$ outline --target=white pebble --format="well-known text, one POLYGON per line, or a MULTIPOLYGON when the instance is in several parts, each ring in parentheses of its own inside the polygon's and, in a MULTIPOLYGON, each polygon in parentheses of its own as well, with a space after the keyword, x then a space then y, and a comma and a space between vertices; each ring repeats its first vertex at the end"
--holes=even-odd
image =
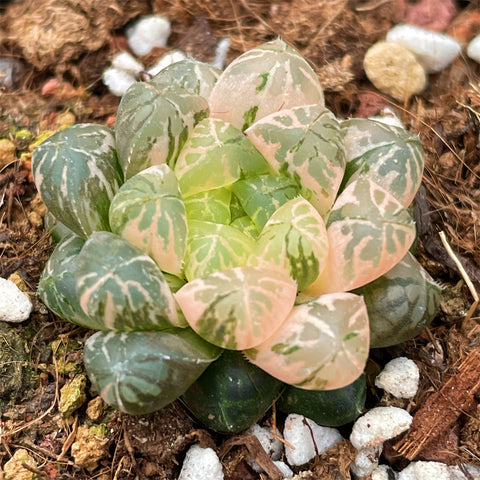
POLYGON ((212 65, 217 68, 224 69, 227 58, 228 51, 231 43, 231 39, 227 37, 228 38, 223 38, 219 40, 216 46, 214 60, 212 61, 212 65))
POLYGON ((157 63, 148 69, 148 73, 152 76, 156 75, 162 70, 172 64, 186 59, 187 58, 186 54, 179 50, 175 50, 168 52, 161 56, 157 63))
POLYGON ((284 477, 285 478, 290 478, 294 477, 294 473, 287 464, 281 461, 272 461, 275 465, 280 471, 284 477))
MULTIPOLYGON (((270 428, 261 427, 260 425, 256 424, 249 428, 247 433, 256 436, 266 453, 270 456, 272 460, 279 460, 283 452, 283 443, 273 434, 273 430, 270 428)), ((251 466, 253 470, 260 474, 263 470, 256 462, 252 460, 248 460, 249 465, 251 466)))
POLYGON ((411 360, 405 357, 398 357, 387 363, 375 380, 375 385, 390 393, 397 398, 411 398, 415 396, 418 390, 419 376, 419 370, 417 365, 411 360))
POLYGON ((0 277, 0 321, 3 321, 13 323, 18 323, 26 320, 30 315, 32 308, 32 304, 29 298, 11 281, 0 277))
POLYGON ((140 62, 129 53, 124 51, 114 56, 112 60, 112 66, 117 69, 128 73, 134 76, 144 71, 144 65, 140 62))
POLYGON ((342 439, 341 435, 337 429, 317 425, 314 421, 298 414, 289 414, 285 422, 284 433, 284 438, 287 443, 285 450, 288 463, 293 466, 303 465, 315 457, 318 451, 319 455, 325 452, 342 439), (288 447, 290 443, 294 448, 288 447))
POLYGON ((354 461, 351 465, 351 469, 355 476, 360 478, 369 477, 373 471, 378 465, 380 455, 383 449, 383 444, 377 446, 369 447, 359 450, 354 461))
POLYGON ((403 470, 398 474, 398 480, 450 480, 450 476, 449 467, 445 464, 439 462, 427 461, 419 461, 411 463, 403 470))
POLYGON ((161 16, 152 15, 143 17, 130 27, 126 31, 128 45, 135 54, 139 56, 146 55, 155 47, 162 47, 166 46, 171 30, 171 26, 169 20, 161 16))
POLYGON ((372 471, 371 476, 371 480, 390 480, 390 476, 391 475, 393 475, 393 478, 397 478, 398 474, 392 470, 389 466, 385 465, 379 465, 372 471))
POLYGON ((102 78, 103 82, 108 88, 113 95, 120 96, 124 95, 130 86, 137 81, 134 76, 122 70, 112 67, 106 69, 103 73, 102 78))
POLYGON ((454 61, 461 51, 461 44, 451 37, 441 33, 425 29, 414 25, 402 24, 394 27, 386 34, 386 41, 398 43, 410 49, 416 56, 428 73, 435 73, 441 71, 454 61))
POLYGON ((471 40, 467 47, 467 54, 470 58, 479 63, 480 63, 480 34, 471 40))
POLYGON ((460 466, 449 466, 449 469, 451 480, 480 480, 480 467, 478 466, 467 464, 463 464, 461 469, 460 466), (467 472, 467 474, 464 473, 467 472))
POLYGON ((224 476, 222 466, 215 451, 210 448, 203 448, 198 445, 193 445, 187 452, 178 480, 223 480, 224 476))
POLYGON ((412 417, 406 410, 396 407, 377 407, 370 410, 356 421, 353 426, 350 440, 353 446, 359 450, 367 447, 380 445, 387 440, 395 437, 408 429, 412 421, 412 417))

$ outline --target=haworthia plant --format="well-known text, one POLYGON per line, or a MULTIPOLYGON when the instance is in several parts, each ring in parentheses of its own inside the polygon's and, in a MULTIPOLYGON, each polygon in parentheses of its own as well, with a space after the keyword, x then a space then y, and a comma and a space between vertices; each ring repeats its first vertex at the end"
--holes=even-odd
POLYGON ((183 329, 164 332, 130 332, 126 333, 104 332, 97 332, 88 339, 85 345, 84 363, 93 387, 99 392, 106 403, 118 407, 121 411, 132 414, 146 414, 160 409, 184 393, 188 388, 220 354, 219 349, 201 339, 189 329, 183 329))
POLYGON ((109 230, 108 213, 111 200, 122 183, 122 176, 119 170, 113 134, 109 128, 94 124, 79 124, 61 131, 50 137, 34 150, 32 161, 32 170, 35 182, 44 202, 53 216, 77 234, 85 238, 93 232, 100 230, 109 230))
POLYGON ((295 306, 280 328, 264 342, 245 352, 248 358, 256 365, 282 381, 305 389, 316 390, 340 388, 354 381, 363 372, 369 349, 369 337, 368 314, 362 297, 349 293, 335 293, 323 295, 302 305, 295 306))
POLYGON ((176 176, 167 164, 162 164, 148 168, 129 179, 120 189, 113 199, 109 211, 110 224, 113 232, 129 241, 151 256, 163 271, 176 275, 181 275, 182 271, 187 239, 187 223, 185 207, 180 192, 176 176))
POLYGON ((228 225, 231 223, 231 211, 230 207, 232 198, 232 193, 230 189, 226 188, 219 188, 201 192, 184 199, 187 218, 191 220, 196 220, 228 225))
POLYGON ((245 53, 232 62, 220 76, 211 93, 209 103, 212 117, 222 119, 243 130, 247 128, 256 121, 270 114, 280 110, 304 105, 317 104, 323 106, 324 102, 323 91, 317 76, 312 68, 300 54, 281 39, 277 39, 259 46, 245 53))
POLYGON ((268 115, 254 124, 245 132, 247 136, 265 157, 276 171, 292 178, 298 182, 302 196, 314 205, 322 216, 326 214, 333 204, 345 170, 345 150, 342 131, 339 123, 330 111, 319 105, 308 105, 285 110, 268 115))

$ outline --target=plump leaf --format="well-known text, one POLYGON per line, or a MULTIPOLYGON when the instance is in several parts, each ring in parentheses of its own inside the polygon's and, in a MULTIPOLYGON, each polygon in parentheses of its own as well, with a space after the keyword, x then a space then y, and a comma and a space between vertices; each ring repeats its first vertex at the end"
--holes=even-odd
POLYGON ((168 165, 164 164, 150 167, 129 179, 120 189, 113 199, 110 207, 109 216, 112 231, 124 238, 152 257, 163 271, 176 275, 181 275, 187 240, 187 221, 185 208, 175 175, 168 165))
POLYGON ((312 295, 336 292, 348 291, 366 284, 384 274, 403 258, 415 239, 415 225, 409 214, 391 194, 368 179, 361 177, 347 187, 337 199, 328 218, 327 231, 330 247, 326 268, 317 280, 305 290, 312 295))
POLYGON ((212 89, 222 71, 208 63, 201 62, 197 60, 189 58, 172 64, 163 69, 155 76, 151 80, 151 84, 158 84, 162 86, 166 84, 174 84, 179 86, 191 93, 199 95, 208 100, 212 89))
POLYGON ((197 220, 211 222, 215 223, 230 224, 231 220, 230 204, 232 195, 230 190, 226 188, 219 188, 195 194, 184 199, 187 217, 190 220, 197 220))
POLYGON ((173 295, 159 267, 149 256, 123 238, 109 232, 95 232, 86 242, 77 258, 77 269, 75 273, 75 284, 81 308, 90 317, 103 326, 102 330, 128 331, 139 330, 161 330, 181 325, 177 314, 173 295))
POLYGON ((117 113, 115 129, 116 146, 126 180, 149 166, 166 163, 173 169, 178 155, 191 131, 197 123, 208 115, 208 106, 205 99, 199 95, 193 94, 176 85, 168 85, 154 84, 147 82, 135 82, 127 91, 122 98, 117 113))
POLYGON ((281 39, 277 39, 259 46, 246 52, 234 60, 224 71, 220 76, 211 93, 209 103, 212 117, 222 119, 244 130, 256 121, 276 111, 302 105, 319 104, 323 106, 324 102, 323 92, 317 76, 311 67, 301 55, 281 39))
POLYGON ((110 332, 98 332, 90 337, 85 343, 84 362, 88 375, 94 389, 100 393, 105 402, 118 408, 123 412, 136 415, 147 414, 160 409, 174 400, 186 391, 191 384, 200 376, 207 366, 219 356, 220 350, 205 342, 189 329, 182 329, 169 332, 130 332, 126 333, 110 332))
POLYGON ((368 313, 362 297, 349 293, 335 293, 323 295, 304 304, 295 306, 280 328, 264 342, 245 352, 248 358, 256 365, 283 382, 308 390, 336 389, 344 387, 358 378, 363 371, 368 356, 369 342, 368 313))
POLYGON ((361 176, 366 176, 387 190, 405 207, 410 205, 421 182, 424 165, 424 153, 419 137, 404 129, 369 119, 354 118, 342 122, 346 133, 345 140, 345 146, 348 160, 344 182, 345 186, 361 176))
POLYGON ((259 344, 275 332, 281 325, 293 306, 296 293, 296 283, 281 271, 249 266, 215 272, 205 277, 196 279, 188 283, 177 292, 175 296, 190 326, 204 339, 223 348, 238 350, 252 347, 259 344))
POLYGON ((301 194, 323 215, 330 209, 333 204, 344 174, 346 160, 343 141, 343 134, 339 123, 331 112, 322 106, 318 105, 308 105, 285 110, 268 115, 252 125, 245 132, 247 136, 268 161, 275 171, 288 176, 299 182, 301 194))
POLYGON ((111 200, 122 183, 122 178, 119 171, 117 157, 114 149, 115 143, 111 130, 104 126, 93 124, 79 124, 53 134, 33 151, 32 168, 34 180, 44 202, 53 216, 75 233, 85 238, 94 231, 109 230, 108 213, 111 200))
POLYGON ((369 313, 371 338, 370 343, 372 348, 386 347, 404 342, 418 335, 433 319, 438 311, 442 291, 411 253, 407 253, 400 263, 396 265, 384 275, 372 282, 356 290, 356 293, 363 296, 369 313))
POLYGON ((315 281, 325 267, 327 255, 329 248, 326 229, 323 219, 313 206, 302 197, 298 197, 283 204, 269 219, 262 231, 249 258, 249 265, 277 266, 283 269, 297 282, 300 291, 315 281))
POLYGON ((243 211, 251 218, 259 233, 270 217, 281 205, 294 198, 299 195, 299 188, 295 181, 287 177, 275 175, 261 175, 257 177, 241 180, 232 185, 232 191, 239 202, 243 211))
POLYGON ((228 225, 192 220, 189 223, 189 236, 185 260, 185 277, 190 281, 198 277, 202 277, 216 271, 246 265, 249 256, 253 248, 254 243, 251 237, 228 225))
POLYGON ((239 230, 250 237, 255 241, 258 237, 258 231, 255 225, 252 220, 248 216, 244 215, 245 216, 238 217, 230 223, 231 226, 239 230))

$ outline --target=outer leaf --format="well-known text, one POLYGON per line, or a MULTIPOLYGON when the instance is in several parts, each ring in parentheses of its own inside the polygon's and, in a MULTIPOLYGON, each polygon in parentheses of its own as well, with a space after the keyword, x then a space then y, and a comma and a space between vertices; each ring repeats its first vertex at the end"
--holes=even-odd
POLYGON ((112 231, 130 242, 152 257, 162 270, 177 275, 181 275, 187 240, 187 222, 185 208, 175 175, 168 165, 163 164, 150 167, 131 178, 123 185, 112 201, 109 215, 112 231))
POLYGON ((189 237, 185 261, 185 276, 190 281, 198 277, 202 277, 216 271, 245 265, 254 245, 254 241, 251 237, 232 227, 227 225, 191 220, 189 223, 189 237))
POLYGON ((263 229, 256 243, 249 260, 249 264, 266 266, 273 265, 281 267, 297 282, 300 291, 312 283, 324 269, 329 248, 326 229, 323 219, 311 204, 300 196, 283 204, 270 218, 263 229))
POLYGON ((299 189, 296 182, 286 177, 273 175, 260 175, 260 176, 239 181, 232 185, 232 191, 239 201, 246 214, 250 217, 257 228, 258 232, 260 232, 270 217, 281 205, 294 198, 299 195, 299 189))
POLYGON ((198 220, 217 223, 230 224, 231 219, 230 204, 232 195, 230 190, 226 188, 219 188, 199 193, 195 195, 190 196, 184 200, 188 220, 198 220))
POLYGON ((36 148, 33 154, 32 169, 36 185, 46 206, 56 218, 75 233, 85 238, 95 230, 109 230, 108 213, 110 202, 122 182, 114 147, 115 143, 111 130, 104 126, 93 124, 78 124, 51 136, 36 148))
POLYGON ((151 81, 152 84, 157 84, 161 85, 170 84, 174 84, 179 86, 191 93, 199 95, 208 100, 212 89, 222 71, 210 64, 191 59, 185 59, 174 63, 161 70, 151 81))
POLYGON ((363 295, 370 318, 371 347, 375 348, 391 346, 408 340, 419 334, 433 319, 438 311, 441 295, 441 290, 429 275, 411 254, 407 253, 400 263, 396 265, 384 275, 372 282, 356 290, 359 295, 363 295))
POLYGON ((232 221, 230 225, 235 228, 239 230, 250 237, 254 240, 256 240, 258 236, 258 232, 256 227, 252 220, 247 215, 241 217, 237 217, 234 221, 232 221))
POLYGON ((239 350, 256 346, 270 336, 280 327, 293 306, 297 289, 294 281, 282 272, 258 267, 238 267, 231 269, 213 273, 203 278, 196 279, 188 283, 177 292, 175 296, 190 326, 204 339, 223 348, 239 350))
POLYGON ((278 39, 259 46, 246 52, 233 61, 224 71, 219 78, 212 91, 209 101, 212 117, 222 119, 244 130, 256 121, 268 115, 277 111, 303 105, 316 104, 324 105, 323 91, 317 76, 305 59, 295 50, 280 39, 278 39))
POLYGON ((116 146, 126 179, 150 166, 166 163, 173 169, 177 157, 193 127, 202 119, 208 115, 208 106, 206 101, 203 97, 191 93, 175 85, 162 85, 143 82, 136 82, 130 87, 122 98, 118 109, 115 130, 116 146))
POLYGON ((330 209, 333 204, 344 174, 346 160, 343 141, 343 133, 338 122, 332 113, 321 105, 308 105, 285 110, 268 115, 254 124, 245 132, 247 136, 269 162, 275 171, 287 175, 299 182, 302 195, 323 215, 330 209))
POLYGON ((130 331, 135 330, 160 330, 179 326, 173 295, 160 269, 150 257, 124 239, 108 232, 95 232, 86 242, 77 259, 77 269, 75 273, 75 283, 80 305, 83 311, 103 326, 102 330, 130 331))
POLYGON ((98 332, 89 338, 85 343, 84 361, 86 369, 93 386, 101 395, 105 402, 118 408, 123 412, 136 415, 147 414, 160 409, 180 396, 201 374, 210 363, 217 358, 220 352, 217 348, 206 343, 189 329, 168 332, 152 332, 106 333, 98 332))
POLYGON ((366 176, 393 194, 398 201, 405 207, 410 205, 421 182, 424 165, 424 155, 422 146, 418 136, 404 129, 368 119, 353 118, 343 122, 343 126, 346 132, 345 145, 348 161, 344 183, 348 184, 361 176, 366 176))
POLYGON ((324 293, 348 291, 366 284, 384 274, 403 258, 415 238, 415 225, 409 214, 391 194, 369 180, 362 177, 349 185, 337 199, 328 219, 327 227, 330 249, 326 267, 318 279, 311 287, 307 288, 307 292, 313 295, 324 293))
POLYGON ((280 328, 263 343, 245 352, 248 358, 256 365, 283 382, 308 390, 336 389, 346 386, 358 378, 363 371, 368 356, 369 344, 368 313, 362 297, 349 293, 336 293, 321 296, 309 302, 295 307, 280 328))

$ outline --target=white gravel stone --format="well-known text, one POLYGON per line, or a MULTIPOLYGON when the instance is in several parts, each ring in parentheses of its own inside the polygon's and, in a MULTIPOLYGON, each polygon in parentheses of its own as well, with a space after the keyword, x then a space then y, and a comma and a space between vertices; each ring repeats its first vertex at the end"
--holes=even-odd
POLYGON ((214 59, 212 63, 213 66, 222 69, 224 68, 227 60, 227 56, 231 43, 231 39, 227 37, 219 40, 216 46, 214 59))
POLYGON ((282 474, 283 474, 284 478, 292 478, 294 477, 294 473, 287 464, 281 461, 274 461, 273 463, 275 464, 282 474))
POLYGON ((215 451, 210 448, 203 448, 198 445, 193 445, 187 452, 184 461, 178 480, 223 480, 224 476, 222 466, 215 451))
POLYGON ((152 76, 156 75, 162 70, 172 64, 183 60, 187 58, 187 55, 183 52, 179 50, 174 50, 169 52, 168 52, 161 56, 157 63, 148 69, 148 73, 152 76))
POLYGON ((135 77, 128 73, 122 70, 112 67, 108 67, 103 73, 102 78, 103 82, 107 87, 112 94, 118 96, 123 96, 127 90, 131 85, 137 81, 135 77))
POLYGON ((398 43, 410 49, 416 56, 428 73, 435 73, 441 71, 454 61, 461 51, 461 44, 451 37, 441 33, 429 30, 414 25, 404 24, 393 27, 387 34, 385 39, 389 42, 393 42, 398 43))
POLYGON ((403 357, 398 357, 387 363, 384 368, 376 378, 375 383, 376 386, 390 393, 397 398, 411 398, 415 396, 418 390, 419 376, 420 376, 418 367, 413 360, 403 357))
POLYGON ((480 467, 478 466, 467 464, 463 464, 462 468, 459 466, 449 466, 449 471, 451 480, 480 480, 480 467), (465 470, 469 476, 469 477, 465 474, 465 470))
POLYGON ((353 426, 350 440, 353 446, 359 450, 368 447, 380 445, 387 440, 395 437, 408 429, 412 421, 412 417, 406 410, 396 407, 377 407, 370 410, 356 421, 353 426))
POLYGON ((3 321, 11 323, 18 323, 27 320, 30 315, 32 308, 32 304, 28 296, 21 291, 12 281, 0 277, 0 321, 3 321))
MULTIPOLYGON (((249 428, 247 433, 253 435, 257 437, 266 453, 269 455, 272 460, 279 460, 283 452, 283 444, 278 438, 274 436, 272 428, 266 428, 256 424, 249 428)), ((263 470, 256 462, 252 460, 247 460, 252 469, 258 473, 263 472, 263 470)))
POLYGON ((470 58, 479 63, 480 63, 480 34, 479 34, 470 41, 467 47, 467 54, 470 58))
POLYGON ((144 71, 144 65, 140 62, 129 53, 125 51, 119 53, 113 57, 112 62, 112 66, 117 69, 128 73, 134 76, 144 71))
POLYGON ((354 475, 360 478, 369 477, 372 473, 374 469, 378 466, 379 458, 383 449, 383 444, 377 446, 369 447, 359 450, 354 461, 351 465, 351 469, 354 475))
POLYGON ((171 32, 171 26, 169 20, 161 16, 151 15, 140 18, 136 23, 127 29, 126 33, 128 45, 135 54, 139 56, 146 55, 155 47, 165 47, 171 32))
POLYGON ((285 448, 287 461, 290 465, 295 466, 303 465, 315 457, 317 452, 320 454, 324 453, 342 439, 342 437, 338 430, 334 428, 320 426, 312 420, 297 414, 290 414, 286 419, 283 433, 285 441, 288 443, 285 448), (290 443, 295 449, 288 446, 290 443))
POLYGON ((427 461, 419 461, 411 463, 403 470, 398 474, 398 480, 450 480, 450 476, 449 467, 445 464, 439 462, 427 461))
POLYGON ((379 466, 375 467, 371 474, 371 480, 390 480, 389 472, 394 475, 394 478, 397 478, 398 474, 392 470, 389 466, 385 465, 377 465, 379 466))

